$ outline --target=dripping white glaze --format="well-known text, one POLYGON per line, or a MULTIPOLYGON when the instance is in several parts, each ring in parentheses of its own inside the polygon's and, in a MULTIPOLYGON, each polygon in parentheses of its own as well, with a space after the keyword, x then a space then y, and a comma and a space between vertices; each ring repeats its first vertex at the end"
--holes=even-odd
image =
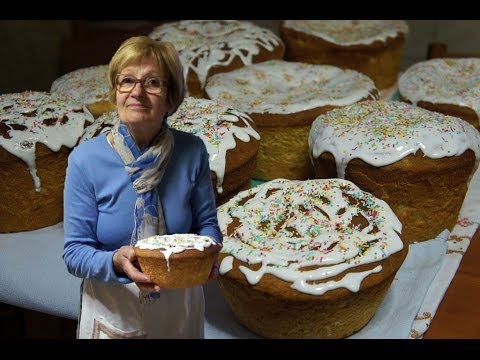
POLYGON ((229 254, 221 261, 220 274, 224 274, 231 270, 233 257, 249 264, 262 264, 259 270, 253 271, 244 266, 238 267, 250 284, 257 284, 266 272, 291 283, 293 289, 309 294, 320 295, 331 289, 344 287, 357 292, 364 278, 370 274, 381 270, 380 264, 369 271, 355 272, 336 281, 332 277, 359 265, 377 262, 402 249, 404 245, 398 235, 402 227, 401 223, 386 203, 361 190, 348 180, 333 179, 298 181, 277 179, 240 193, 218 209, 219 224, 224 236, 222 253, 229 254), (364 228, 352 227, 352 219, 355 215, 363 217, 368 223, 364 228), (234 219, 238 217, 240 225, 227 237, 227 227, 234 219), (307 266, 314 266, 314 270, 302 271, 307 266), (281 223, 280 229, 274 229, 281 223))
POLYGON ((77 143, 84 130, 84 122, 93 123, 94 119, 90 112, 82 106, 65 97, 44 92, 30 91, 0 95, 0 122, 8 128, 8 137, 0 136, 0 145, 6 150, 24 161, 27 165, 37 192, 41 192, 41 179, 37 176, 35 146, 37 142, 45 145, 51 150, 56 152, 63 146, 73 148, 77 143))
POLYGON ((178 130, 192 133, 201 138, 205 145, 209 154, 209 162, 210 168, 216 175, 217 179, 216 190, 220 195, 223 191, 222 185, 225 173, 226 157, 227 151, 236 147, 237 137, 240 141, 249 142, 251 137, 259 140, 261 136, 251 127, 253 122, 247 114, 231 109, 214 101, 203 99, 196 99, 192 97, 187 97, 183 102, 176 112, 167 118, 168 125, 178 130))
POLYGON ((434 159, 451 156, 459 156, 469 149, 475 152, 477 159, 480 159, 480 134, 472 125, 461 119, 426 110, 406 103, 393 101, 366 101, 336 109, 321 115, 313 122, 309 136, 310 155, 315 159, 325 152, 331 152, 335 159, 338 177, 344 178, 347 165, 354 158, 358 158, 374 166, 384 166, 395 162, 410 154, 414 154, 420 149, 425 156, 434 159))
POLYGON ((229 65, 238 56, 244 65, 252 64, 252 58, 259 53, 261 48, 271 51, 276 47, 283 46, 282 41, 271 31, 247 21, 225 20, 185 20, 163 24, 155 28, 148 36, 159 41, 168 41, 174 44, 178 52, 183 65, 185 79, 190 70, 196 73, 203 89, 209 71, 212 67, 229 65))
POLYGON ((148 249, 155 250, 157 249, 162 252, 166 260, 168 272, 170 270, 170 266, 169 259, 172 253, 180 253, 186 250, 193 249, 200 251, 203 251, 215 243, 215 241, 209 237, 193 234, 173 234, 169 235, 156 235, 138 241, 134 246, 143 249, 148 249))

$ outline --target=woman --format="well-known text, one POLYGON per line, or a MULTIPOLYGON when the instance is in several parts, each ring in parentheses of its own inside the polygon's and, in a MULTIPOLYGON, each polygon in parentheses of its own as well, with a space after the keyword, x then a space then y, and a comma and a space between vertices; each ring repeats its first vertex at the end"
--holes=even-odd
MULTIPOLYGON (((184 81, 181 63, 173 44, 157 42, 145 36, 129 38, 119 48, 110 61, 109 68, 110 97, 117 107, 119 121, 106 136, 101 135, 76 147, 70 154, 65 183, 64 200, 64 219, 65 241, 63 257, 70 273, 83 279, 81 305, 78 333, 79 338, 203 338, 204 302, 202 286, 188 289, 161 289, 139 270, 132 245, 139 239, 158 234, 193 233, 209 236, 221 246, 222 236, 218 225, 207 152, 201 139, 193 135, 167 128, 166 117, 174 113, 184 98, 184 81)), ((216 276, 213 268, 211 277, 216 276)))

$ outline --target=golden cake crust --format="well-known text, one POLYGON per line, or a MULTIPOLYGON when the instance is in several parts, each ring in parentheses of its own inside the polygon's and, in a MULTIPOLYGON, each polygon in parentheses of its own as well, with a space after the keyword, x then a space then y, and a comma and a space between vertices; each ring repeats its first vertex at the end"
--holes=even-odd
POLYGON ((69 98, 44 92, 26 91, 22 93, 0 94, 0 191, 8 197, 8 201, 0 202, 0 232, 4 233, 34 230, 59 223, 63 216, 63 189, 68 156, 71 150, 78 142, 86 127, 94 122, 93 116, 81 104, 73 103, 69 98))
MULTIPOLYGON (((459 156, 437 159, 428 158, 420 150, 415 154, 411 154, 396 162, 382 167, 375 167, 358 158, 353 159, 348 163, 345 173, 345 179, 352 181, 362 189, 371 193, 388 203, 403 224, 402 238, 408 243, 433 239, 445 228, 452 230, 457 220, 476 161, 475 155, 472 150, 468 150, 459 156)), ((337 177, 336 165, 335 160, 331 153, 324 153, 313 160, 316 176, 320 178, 326 178, 337 177)))
MULTIPOLYGON (((314 178, 314 170, 310 159, 308 155, 309 147, 307 141, 311 126, 316 117, 337 107, 328 105, 291 114, 279 114, 257 113, 249 114, 256 125, 261 138, 257 159, 257 164, 253 174, 254 178, 261 179, 266 181, 280 178, 304 180, 314 178)), ((367 100, 367 98, 359 100, 362 101, 367 100)))
POLYGON ((286 48, 285 53, 285 59, 289 61, 300 61, 315 64, 331 64, 346 69, 353 69, 365 74, 371 78, 375 83, 378 89, 382 90, 393 86, 397 81, 400 69, 401 61, 405 44, 405 33, 399 33, 384 40, 378 40, 368 44, 339 45, 305 32, 295 30, 285 26, 284 20, 280 26, 280 36, 284 42, 286 48))
POLYGON ((261 336, 272 338, 340 338, 349 336, 363 327, 375 313, 409 251, 397 234, 402 226, 387 204, 362 191, 352 183, 341 179, 300 181, 275 180, 240 193, 218 209, 219 224, 224 236, 224 247, 219 255, 220 271, 218 282, 227 303, 240 323, 261 336))
POLYGON ((428 240, 436 237, 445 229, 452 230, 456 222, 468 188, 469 183, 480 158, 480 136, 473 126, 461 119, 430 111, 402 102, 377 101, 360 103, 332 111, 318 117, 312 125, 310 136, 310 151, 317 178, 341 177, 353 182, 362 189, 387 202, 403 224, 402 237, 409 243, 428 240))
POLYGON ((208 79, 205 90, 208 97, 230 107, 249 114, 258 128, 261 138, 256 170, 253 175, 255 179, 272 180, 277 178, 296 179, 307 179, 313 177, 313 170, 308 155, 308 134, 311 124, 317 116, 334 108, 373 98, 378 98, 379 94, 372 80, 356 71, 342 69, 329 65, 318 65, 277 60, 272 60, 247 66, 228 73, 215 75, 208 79))
POLYGON ((212 182, 217 206, 223 203, 243 189, 250 188, 252 175, 255 168, 260 139, 255 125, 251 118, 246 114, 235 110, 215 101, 187 97, 179 108, 176 113, 168 118, 169 125, 173 128, 181 131, 190 132, 200 137, 206 146, 209 156, 212 182))
POLYGON ((56 153, 41 143, 36 143, 36 150, 37 175, 42 179, 42 188, 41 192, 36 192, 32 177, 25 164, 22 160, 6 151, 0 146, 0 193, 8 195, 8 201, 2 201, 0 205, 0 233, 29 231, 60 223, 63 218, 63 193, 65 172, 68 156, 71 149, 63 147, 56 153))
POLYGON ((188 288, 203 284, 207 282, 215 260, 219 250, 221 249, 221 245, 213 244, 201 251, 196 249, 187 249, 181 252, 171 254, 168 259, 168 266, 165 256, 160 249, 142 249, 135 246, 134 249, 142 271, 149 276, 153 282, 163 288, 188 288))
MULTIPOLYGON (((332 290, 321 296, 317 296, 301 293, 292 289, 288 283, 268 274, 255 286, 250 285, 239 271, 230 271, 224 276, 218 277, 218 283, 227 303, 240 323, 259 335, 270 338, 313 338, 336 339, 348 337, 363 328, 373 316, 382 302, 398 270, 409 251, 406 245, 401 252, 394 254, 386 261, 380 262, 384 270, 379 274, 372 274, 365 278, 359 291, 355 293, 343 288, 332 290)), ((358 267, 359 271, 374 267, 371 265, 358 267)), ((241 264, 250 268, 245 262, 234 263, 234 268, 241 264)), ((219 254, 220 261, 224 258, 225 254, 219 254)))

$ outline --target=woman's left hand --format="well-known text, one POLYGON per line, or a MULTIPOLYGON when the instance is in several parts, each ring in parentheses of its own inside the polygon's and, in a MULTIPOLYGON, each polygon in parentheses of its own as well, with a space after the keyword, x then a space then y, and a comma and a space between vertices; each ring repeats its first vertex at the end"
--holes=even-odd
POLYGON ((218 248, 218 250, 216 254, 215 253, 215 258, 213 264, 208 280, 214 279, 219 275, 219 271, 218 254, 221 249, 224 246, 221 244, 216 244, 212 246, 217 246, 218 248))

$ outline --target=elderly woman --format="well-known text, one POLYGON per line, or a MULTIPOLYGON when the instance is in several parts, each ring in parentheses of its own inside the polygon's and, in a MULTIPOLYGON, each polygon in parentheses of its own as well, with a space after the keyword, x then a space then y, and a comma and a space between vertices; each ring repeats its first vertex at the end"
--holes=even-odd
MULTIPOLYGON (((221 247, 222 236, 218 225, 207 152, 201 138, 169 128, 165 119, 175 111, 184 99, 184 81, 182 67, 177 52, 171 43, 157 42, 145 36, 131 38, 123 42, 109 63, 109 78, 111 99, 116 105, 120 120, 107 135, 103 134, 79 145, 72 152, 69 158, 64 195, 64 219, 65 241, 63 257, 69 272, 83 279, 78 334, 78 338, 202 338, 204 322, 204 294, 201 286, 184 289, 161 289, 139 270, 132 245, 138 240, 157 234, 192 233, 209 236, 221 247)), ((213 268, 211 277, 216 276, 213 268)))

